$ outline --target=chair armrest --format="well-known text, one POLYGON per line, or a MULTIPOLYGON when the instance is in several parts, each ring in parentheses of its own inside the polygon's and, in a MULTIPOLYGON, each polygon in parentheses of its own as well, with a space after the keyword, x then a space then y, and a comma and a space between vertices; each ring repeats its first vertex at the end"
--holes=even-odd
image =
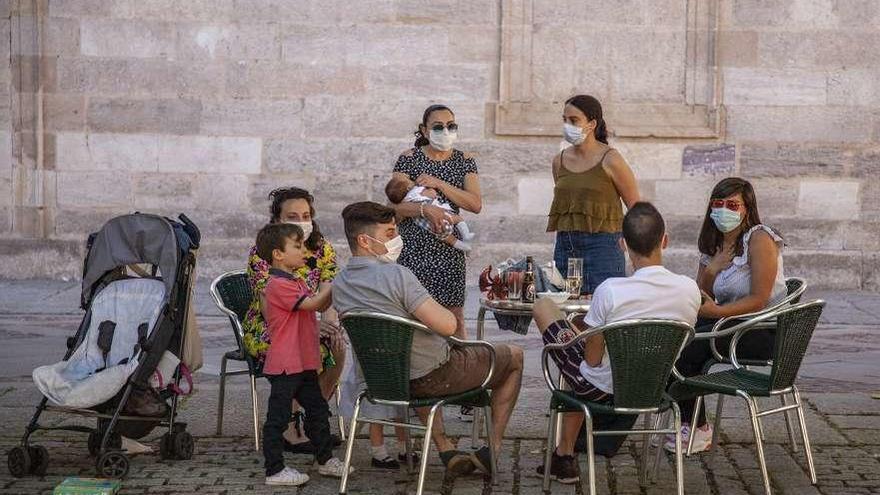
POLYGON ((483 340, 464 340, 451 336, 446 338, 446 340, 456 346, 465 347, 484 347, 489 350, 490 360, 490 366, 486 377, 480 387, 481 388, 485 389, 494 376, 496 359, 496 351, 494 345, 487 341, 483 340))
POLYGON ((550 376, 549 363, 548 359, 551 351, 558 350, 564 350, 576 344, 593 335, 604 333, 606 327, 599 327, 591 328, 580 333, 572 340, 563 344, 551 344, 545 345, 542 351, 541 363, 544 378, 552 392, 560 389, 550 376))

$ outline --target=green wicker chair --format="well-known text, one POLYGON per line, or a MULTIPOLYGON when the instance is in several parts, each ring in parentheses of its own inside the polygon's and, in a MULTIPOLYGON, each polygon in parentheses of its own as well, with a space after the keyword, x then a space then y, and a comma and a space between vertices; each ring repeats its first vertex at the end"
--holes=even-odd
POLYGON ((366 389, 357 397, 346 446, 344 474, 340 483, 339 493, 346 493, 355 433, 359 422, 401 427, 425 432, 420 461, 420 469, 416 493, 420 495, 423 491, 434 416, 445 405, 466 405, 483 408, 486 414, 487 437, 490 443, 490 451, 493 455, 492 464, 492 479, 495 480, 495 465, 490 405, 490 391, 485 388, 493 376, 495 365, 495 350, 490 343, 483 341, 464 341, 449 337, 448 339, 457 346, 481 346, 490 349, 490 369, 481 386, 463 393, 451 396, 424 398, 412 398, 409 391, 410 373, 410 359, 413 331, 431 331, 417 321, 381 313, 352 311, 341 316, 341 322, 348 335, 366 381, 366 389), (360 406, 363 399, 378 404, 410 408, 431 407, 426 426, 405 422, 400 423, 383 419, 365 418, 360 417, 360 406))
POLYGON ((763 439, 758 418, 772 414, 793 410, 797 411, 810 477, 814 485, 817 481, 803 409, 798 390, 794 383, 811 338, 825 304, 821 299, 787 307, 770 312, 739 325, 731 340, 729 360, 734 369, 686 378, 675 372, 678 382, 673 384, 669 392, 676 398, 697 396, 697 408, 703 395, 716 394, 738 396, 744 399, 748 407, 756 441, 757 458, 761 469, 765 491, 769 495, 771 492, 763 450, 763 439), (776 323, 776 337, 770 374, 760 373, 746 368, 736 357, 736 345, 746 332, 761 328, 761 324, 774 319, 776 323), (785 403, 780 407, 763 411, 759 411, 755 398, 776 396, 791 394, 794 400, 793 406, 785 403))
POLYGON ((693 335, 693 328, 687 323, 669 320, 645 319, 632 319, 613 323, 583 332, 567 343, 546 345, 542 354, 542 365, 545 380, 552 393, 545 459, 545 469, 543 487, 545 492, 550 489, 550 463, 555 444, 558 413, 566 412, 583 412, 586 418, 587 465, 590 495, 596 494, 593 442, 593 435, 645 435, 640 481, 644 483, 646 479, 649 437, 655 434, 674 433, 676 437, 676 474, 678 494, 683 495, 683 478, 680 411, 677 404, 666 395, 665 391, 673 365, 684 346, 693 335), (580 400, 574 393, 557 385, 551 377, 549 362, 551 352, 562 350, 577 344, 589 336, 602 333, 604 337, 611 367, 614 386, 613 405, 580 400), (617 431, 593 431, 592 412, 636 415, 657 413, 653 429, 617 431), (674 416, 672 427, 660 429, 661 412, 672 410, 674 416))
POLYGON ((243 334, 242 323, 253 298, 253 293, 250 287, 244 270, 225 272, 212 282, 210 289, 213 300, 221 312, 228 316, 230 321, 238 348, 225 353, 221 359, 216 434, 222 436, 222 430, 225 396, 225 386, 227 376, 247 374, 250 378, 255 450, 260 451, 259 408, 259 402, 256 389, 256 379, 262 376, 256 364, 243 346, 243 334), (246 363, 247 368, 242 370, 227 371, 227 364, 229 360, 242 362, 246 363))
MULTIPOLYGON (((708 373, 713 366, 720 364, 731 364, 729 358, 720 353, 717 347, 718 339, 730 337, 740 329, 742 324, 750 320, 778 310, 800 302, 801 297, 808 287, 804 279, 796 277, 786 278, 787 296, 777 304, 757 312, 731 317, 722 318, 714 325, 711 332, 695 334, 695 340, 710 339, 710 347, 713 357, 703 369, 703 374, 708 373)), ((719 395, 716 404, 713 433, 712 444, 717 444, 721 425, 721 419, 723 411, 724 395, 719 395)), ((795 433, 792 427, 794 419, 789 410, 785 415, 785 423, 791 447, 795 452, 798 448, 795 433)), ((748 359, 740 359, 739 363, 748 367, 767 367, 772 366, 772 360, 748 359)), ((766 331, 775 330, 776 325, 773 319, 760 323, 760 328, 766 331)), ((690 425, 696 424, 696 420, 703 402, 701 399, 694 409, 694 415, 691 419, 690 425)), ((688 444, 685 454, 690 456, 693 443, 691 439, 688 444)), ((782 406, 787 406, 787 395, 781 395, 782 406)))

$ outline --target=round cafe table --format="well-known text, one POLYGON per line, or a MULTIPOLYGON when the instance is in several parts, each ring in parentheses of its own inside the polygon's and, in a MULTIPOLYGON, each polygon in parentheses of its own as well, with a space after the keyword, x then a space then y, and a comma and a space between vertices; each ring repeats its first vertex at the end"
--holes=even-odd
MULTIPOLYGON (((485 334, 485 320, 487 311, 495 314, 515 316, 531 316, 534 304, 515 300, 500 299, 496 300, 481 297, 477 318, 477 340, 484 340, 485 334)), ((562 304, 557 304, 566 317, 570 318, 579 314, 586 314, 590 307, 590 299, 570 299, 562 304)), ((482 420, 482 409, 475 407, 472 428, 472 446, 476 449, 482 420)), ((560 374, 559 380, 561 387, 565 385, 560 374)), ((559 414, 559 420, 563 417, 559 414)), ((562 431, 558 427, 556 431, 562 431)))

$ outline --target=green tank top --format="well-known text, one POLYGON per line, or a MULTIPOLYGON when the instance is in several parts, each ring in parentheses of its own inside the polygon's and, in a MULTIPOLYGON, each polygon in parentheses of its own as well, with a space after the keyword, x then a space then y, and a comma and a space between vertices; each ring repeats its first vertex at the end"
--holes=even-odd
POLYGON ((620 232, 622 228, 623 211, 620 197, 615 186, 601 164, 611 147, 602 156, 597 165, 583 172, 573 172, 564 167, 564 149, 560 158, 560 165, 555 186, 553 200, 548 217, 547 232, 562 231, 574 231, 590 233, 613 233, 620 232))

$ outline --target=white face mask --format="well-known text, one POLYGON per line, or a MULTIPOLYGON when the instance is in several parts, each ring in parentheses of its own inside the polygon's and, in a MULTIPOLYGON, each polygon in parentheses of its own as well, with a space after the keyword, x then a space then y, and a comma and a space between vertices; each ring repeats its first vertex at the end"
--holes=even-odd
POLYGON ((457 131, 450 131, 444 128, 442 131, 431 130, 428 137, 431 146, 440 151, 448 151, 452 149, 457 137, 457 131))
MULTIPOLYGON (((376 255, 379 261, 387 263, 395 263, 399 257, 403 248, 403 242, 401 236, 398 235, 394 238, 383 243, 377 239, 368 236, 366 236, 375 241, 383 244, 387 252, 381 255, 376 255)), ((371 249, 370 251, 373 255, 374 254, 371 249)))
POLYGON ((286 223, 299 226, 303 231, 304 235, 303 239, 304 241, 308 239, 313 230, 313 225, 311 221, 303 222, 288 221, 286 223))
POLYGON ((578 145, 582 143, 585 138, 584 131, 581 127, 573 125, 568 123, 563 123, 563 135, 565 140, 569 143, 573 145, 578 145))

